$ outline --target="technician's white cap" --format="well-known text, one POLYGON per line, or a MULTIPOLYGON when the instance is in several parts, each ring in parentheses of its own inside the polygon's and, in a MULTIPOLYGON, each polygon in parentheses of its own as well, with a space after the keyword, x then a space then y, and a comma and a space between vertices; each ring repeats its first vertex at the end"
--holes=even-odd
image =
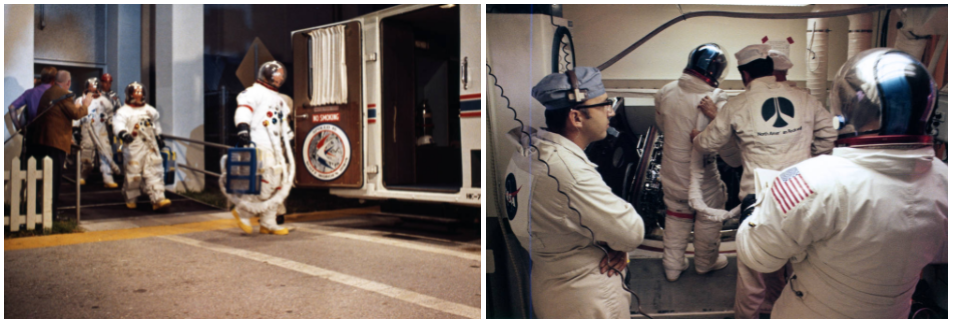
POLYGON ((757 59, 762 59, 768 57, 768 53, 771 47, 770 45, 764 44, 758 44, 754 45, 750 45, 744 48, 740 51, 734 54, 740 66, 747 64, 757 59))
POLYGON ((773 50, 769 50, 769 56, 773 60, 774 66, 774 70, 782 71, 787 70, 793 67, 793 65, 789 58, 785 56, 785 54, 779 51, 773 50))

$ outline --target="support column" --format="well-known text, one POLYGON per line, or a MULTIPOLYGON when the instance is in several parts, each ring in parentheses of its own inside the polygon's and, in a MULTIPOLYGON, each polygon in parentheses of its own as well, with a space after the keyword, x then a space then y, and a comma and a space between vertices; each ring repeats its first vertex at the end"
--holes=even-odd
MULTIPOLYGON (((3 102, 4 126, 4 139, 9 138, 15 131, 12 126, 8 108, 10 104, 26 90, 33 88, 34 34, 34 5, 18 5, 4 4, 4 79, 3 102)), ((4 146, 4 170, 10 170, 13 158, 20 156, 22 135, 10 141, 4 146)), ((10 201, 9 192, 5 189, 5 201, 10 201)))
MULTIPOLYGON (((156 5, 156 22, 155 59, 156 83, 155 100, 164 133, 195 140, 204 141, 203 48, 203 5, 156 5)), ((166 141, 177 152, 178 164, 184 164, 201 169, 205 167, 203 146, 174 141, 166 141)), ((177 181, 176 190, 202 191, 205 186, 205 175, 179 167, 177 171, 177 181)))
POLYGON ((125 96, 123 92, 126 86, 134 81, 141 82, 141 9, 142 5, 107 5, 107 67, 105 71, 113 75, 113 84, 112 89, 120 96, 120 100, 124 100, 125 96))

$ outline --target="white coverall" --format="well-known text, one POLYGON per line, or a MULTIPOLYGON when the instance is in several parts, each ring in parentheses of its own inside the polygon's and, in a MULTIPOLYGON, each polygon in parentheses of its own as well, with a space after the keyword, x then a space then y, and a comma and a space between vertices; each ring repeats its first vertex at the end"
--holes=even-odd
MULTIPOLYGON (((708 95, 718 106, 724 104, 727 98, 722 91, 714 92, 715 88, 696 77, 684 73, 680 78, 662 87, 655 96, 656 124, 665 136, 660 177, 662 184, 667 211, 664 235, 664 251, 663 266, 670 271, 681 271, 686 269, 687 263, 684 255, 687 247, 690 233, 695 226, 693 245, 694 245, 696 271, 708 272, 718 257, 719 239, 722 222, 710 220, 703 216, 697 216, 688 203, 691 153, 693 148, 690 138, 691 131, 697 128, 697 121, 702 114, 698 106, 702 99, 708 95)), ((701 191, 706 204, 713 208, 723 209, 726 201, 726 193, 724 183, 720 180, 714 155, 706 155, 701 191)), ((734 142, 729 145, 734 148, 734 142)))
POLYGON ((288 120, 291 110, 279 93, 260 84, 256 83, 238 95, 237 100, 238 107, 234 118, 235 126, 244 123, 249 125, 250 138, 261 155, 260 171, 262 175, 260 195, 249 195, 231 196, 235 201, 237 214, 244 219, 249 219, 255 216, 261 216, 260 225, 272 231, 283 229, 276 222, 277 214, 284 209, 283 205, 292 187, 295 174, 294 164, 290 145, 294 134, 289 125, 288 120))
POLYGON ((947 263, 948 166, 936 158, 931 147, 907 150, 889 149, 835 148, 832 156, 822 156, 807 160, 783 172, 773 183, 772 189, 760 192, 755 213, 743 222, 737 235, 739 261, 760 272, 772 272, 790 260, 794 267, 794 275, 773 308, 772 318, 861 318, 904 319, 909 314, 911 298, 922 270, 928 263, 947 263), (782 183, 787 171, 791 180, 782 183))
POLYGON ((547 176, 547 165, 537 160, 538 152, 527 145, 528 137, 516 128, 506 135, 516 147, 505 178, 513 177, 505 195, 511 227, 524 249, 528 250, 532 260, 531 281, 533 310, 538 318, 607 318, 630 319, 631 294, 622 289, 621 276, 610 277, 600 273, 599 264, 605 254, 592 241, 604 242, 613 250, 630 253, 642 243, 644 235, 643 221, 630 204, 613 194, 582 149, 574 143, 561 135, 543 130, 527 128, 532 134, 533 144, 540 149, 539 157, 549 164, 550 174, 559 179, 559 188, 567 197, 557 191, 557 181, 547 176), (567 203, 581 214, 568 209, 567 203), (589 230, 580 225, 581 221, 589 230))
MULTIPOLYGON (((113 176, 114 171, 112 158, 113 154, 112 146, 107 127, 107 123, 112 121, 114 109, 113 103, 104 95, 100 95, 99 98, 94 98, 89 105, 87 116, 73 122, 80 124, 82 137, 80 145, 82 156, 82 162, 81 179, 86 179, 92 170, 94 158, 98 158, 104 183, 108 184, 115 183, 113 176)), ((75 104, 80 107, 85 95, 75 99, 75 104)), ((118 172, 118 167, 114 170, 118 172)))
MULTIPOLYGON (((837 134, 833 127, 831 114, 806 91, 776 81, 773 75, 752 80, 744 92, 730 99, 717 116, 694 140, 694 146, 702 152, 711 153, 733 141, 737 143, 743 160, 743 176, 741 180, 739 198, 743 199, 747 194, 754 194, 753 171, 757 168, 780 170, 817 155, 828 153, 832 150, 837 134)), ((735 309, 737 318, 757 318, 759 310, 766 310, 772 306, 766 302, 766 286, 776 286, 784 284, 776 280, 785 279, 778 274, 762 275, 746 267, 744 263, 738 263, 738 272, 735 309)))
POLYGON ((774 76, 766 76, 751 81, 744 92, 730 99, 709 126, 695 138, 694 144, 696 148, 707 153, 713 153, 732 141, 738 143, 744 166, 743 176, 740 185, 739 199, 754 193, 753 172, 756 168, 779 170, 795 164, 810 157, 828 153, 832 150, 837 134, 832 125, 832 117, 822 104, 810 96, 807 91, 776 82, 774 76), (793 108, 791 112, 781 106, 788 106, 787 100, 793 108), (773 100, 773 98, 784 98, 785 100, 773 100))
POLYGON ((155 108, 147 104, 136 106, 125 104, 117 110, 113 120, 113 133, 118 136, 124 130, 134 138, 132 142, 124 144, 123 155, 125 166, 125 179, 123 187, 123 193, 127 203, 134 203, 141 193, 148 195, 152 204, 156 204, 165 199, 164 190, 164 175, 161 156, 156 139, 156 135, 161 135, 161 127, 159 121, 159 114, 155 108))

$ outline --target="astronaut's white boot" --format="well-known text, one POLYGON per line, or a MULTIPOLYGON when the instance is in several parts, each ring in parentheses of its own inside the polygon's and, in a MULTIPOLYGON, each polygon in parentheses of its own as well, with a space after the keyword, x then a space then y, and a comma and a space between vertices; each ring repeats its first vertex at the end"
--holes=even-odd
POLYGON ((720 242, 720 233, 722 226, 722 222, 710 221, 702 217, 697 217, 694 228, 694 241, 693 239, 695 269, 697 273, 704 274, 708 272, 725 268, 728 264, 727 257, 718 253, 720 242))
POLYGON ((688 261, 685 257, 685 251, 688 245, 688 240, 693 224, 692 220, 679 218, 667 215, 665 219, 664 240, 664 250, 663 265, 667 281, 673 282, 677 280, 683 271, 687 269, 689 265, 688 261))
POLYGON ((277 216, 275 211, 270 211, 263 214, 260 220, 260 233, 265 234, 286 235, 290 232, 288 229, 277 224, 276 219, 277 216))
POLYGON ((238 224, 241 229, 247 234, 251 234, 253 231, 252 225, 250 219, 241 217, 238 212, 237 209, 233 209, 231 212, 237 221, 238 224))

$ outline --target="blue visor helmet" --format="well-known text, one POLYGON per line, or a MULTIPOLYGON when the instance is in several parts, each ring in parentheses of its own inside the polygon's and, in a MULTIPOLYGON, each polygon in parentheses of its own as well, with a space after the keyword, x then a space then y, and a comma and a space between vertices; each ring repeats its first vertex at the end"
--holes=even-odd
MULTIPOLYGON (((928 132, 936 100, 936 84, 929 72, 919 61, 903 51, 887 48, 876 48, 862 52, 851 58, 843 65, 834 79, 830 96, 831 110, 839 136, 840 145, 858 146, 858 140, 848 140, 856 137, 875 134, 895 143, 908 142, 928 142, 930 138, 924 138, 928 132)), ((881 143, 890 143, 883 139, 881 143)))
POLYGON ((697 47, 690 52, 687 66, 684 70, 684 73, 690 74, 700 78, 708 84, 714 87, 718 87, 720 80, 727 65, 727 61, 725 57, 723 49, 717 44, 713 43, 707 43, 697 47))

